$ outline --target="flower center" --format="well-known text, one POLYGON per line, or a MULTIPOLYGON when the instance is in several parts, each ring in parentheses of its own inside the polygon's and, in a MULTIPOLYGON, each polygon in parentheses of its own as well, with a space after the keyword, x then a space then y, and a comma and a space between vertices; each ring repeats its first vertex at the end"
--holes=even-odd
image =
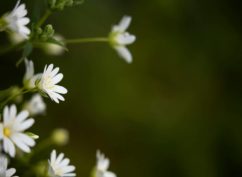
POLYGON ((11 130, 8 128, 4 128, 4 131, 3 129, 4 136, 9 137, 10 137, 11 134, 11 130))

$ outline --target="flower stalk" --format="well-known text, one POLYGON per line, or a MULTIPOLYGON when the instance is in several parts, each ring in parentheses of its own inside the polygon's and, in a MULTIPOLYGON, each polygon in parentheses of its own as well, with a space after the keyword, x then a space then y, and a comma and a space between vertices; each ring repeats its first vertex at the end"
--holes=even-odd
POLYGON ((63 42, 66 44, 73 44, 86 43, 101 42, 109 42, 109 38, 105 37, 98 37, 94 38, 82 38, 72 39, 68 39, 63 42))
POLYGON ((41 27, 44 23, 49 17, 52 13, 53 12, 49 9, 48 8, 44 14, 37 23, 36 26, 36 28, 41 27))

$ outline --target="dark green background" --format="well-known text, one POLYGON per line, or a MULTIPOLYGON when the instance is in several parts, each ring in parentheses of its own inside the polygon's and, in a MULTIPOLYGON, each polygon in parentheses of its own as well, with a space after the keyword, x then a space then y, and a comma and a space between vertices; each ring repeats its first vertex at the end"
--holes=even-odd
MULTIPOLYGON (((112 24, 116 24, 124 14, 133 16, 133 21, 129 31, 137 35, 137 42, 130 47, 134 57, 134 62, 130 65, 126 64, 107 44, 90 44, 70 46, 69 51, 61 57, 48 56, 36 49, 30 58, 34 61, 38 71, 42 71, 45 64, 53 63, 61 68, 65 79, 60 83, 70 91, 65 97, 66 101, 58 105, 48 100, 48 113, 46 117, 39 117, 33 130, 44 137, 57 127, 66 127, 70 132, 71 138, 69 144, 63 148, 58 148, 59 151, 65 151, 77 168, 78 177, 88 177, 91 169, 95 163, 95 155, 96 149, 101 149, 111 160, 111 170, 117 173, 119 177, 237 177, 242 176, 242 49, 241 41, 242 37, 242 0, 205 0, 201 1, 197 0, 87 0, 82 6, 67 9, 62 12, 55 13, 47 22, 53 24, 57 32, 63 35, 67 38, 104 36, 108 34, 112 24)), ((17 82, 21 84, 24 67, 17 71, 14 65, 20 54, 16 53, 9 55, 1 56, 1 87, 5 88, 17 82)), ((36 21, 44 9, 44 0, 25 0, 32 20, 36 21)), ((15 1, 2 1, 0 10, 2 14, 14 6, 15 1)))

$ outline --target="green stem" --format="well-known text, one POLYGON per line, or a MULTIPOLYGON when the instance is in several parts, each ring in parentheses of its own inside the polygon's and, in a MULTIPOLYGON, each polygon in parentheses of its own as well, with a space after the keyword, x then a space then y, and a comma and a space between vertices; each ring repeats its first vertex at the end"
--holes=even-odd
POLYGON ((6 104, 17 97, 26 93, 30 92, 32 90, 27 89, 29 90, 27 90, 23 88, 21 89, 16 93, 7 98, 7 99, 0 104, 0 105, 1 110, 6 104))
POLYGON ((52 11, 48 9, 48 11, 47 9, 45 13, 37 23, 36 26, 37 28, 42 26, 43 24, 52 13, 52 11))
POLYGON ((23 46, 26 42, 27 41, 22 41, 24 42, 21 42, 15 45, 12 45, 8 47, 4 48, 1 50, 0 51, 0 55, 6 54, 7 53, 13 50, 15 50, 23 46))
POLYGON ((94 38, 84 38, 72 39, 68 39, 63 42, 66 44, 72 44, 85 43, 100 42, 107 42, 110 40, 106 37, 98 37, 94 38))

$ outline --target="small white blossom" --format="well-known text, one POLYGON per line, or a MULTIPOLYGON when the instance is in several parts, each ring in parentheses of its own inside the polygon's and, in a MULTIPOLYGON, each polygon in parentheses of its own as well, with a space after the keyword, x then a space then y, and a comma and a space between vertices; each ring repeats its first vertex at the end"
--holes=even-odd
POLYGON ((36 94, 34 95, 33 95, 31 99, 29 100, 31 101, 26 102, 24 106, 24 107, 32 116, 41 114, 45 113, 46 108, 46 104, 45 104, 43 99, 41 95, 40 94, 36 94))
POLYGON ((116 177, 116 174, 110 171, 108 171, 108 170, 110 163, 109 159, 105 157, 105 155, 103 154, 98 150, 96 155, 97 159, 96 169, 95 173, 95 177, 116 177))
POLYGON ((38 84, 38 88, 42 91, 46 93, 49 97, 57 103, 59 103, 59 100, 63 101, 65 100, 63 96, 60 94, 65 94, 67 93, 67 89, 65 87, 57 85, 63 78, 63 74, 61 73, 57 73, 59 72, 59 68, 57 66, 55 69, 53 64, 48 65, 50 66, 45 65, 44 71, 38 84))
POLYGON ((130 25, 132 18, 129 16, 124 16, 118 25, 113 26, 113 28, 110 34, 110 40, 111 44, 118 53, 122 59, 123 58, 126 62, 131 63, 132 61, 132 55, 126 46, 131 44, 135 42, 136 38, 136 36, 132 35, 126 31, 130 25))
POLYGON ((64 158, 64 154, 62 153, 57 156, 57 154, 55 150, 53 150, 51 154, 51 156, 49 162, 49 173, 50 177, 72 177, 76 176, 75 172, 74 174, 75 166, 71 165, 69 165, 70 161, 68 158, 64 158))
POLYGON ((30 152, 30 147, 32 147, 35 145, 35 141, 23 132, 26 130, 31 127, 34 123, 34 119, 31 118, 27 119, 29 115, 30 114, 26 111, 22 111, 18 114, 17 115, 17 110, 15 105, 10 106, 12 107, 5 106, 4 110, 3 111, 3 121, 0 125, 0 140, 2 140, 3 144, 3 150, 7 153, 12 157, 14 157, 16 153, 15 145, 20 149, 25 152, 28 153, 30 152))
MULTIPOLYGON (((65 48, 57 44, 51 43, 47 43, 43 44, 43 49, 46 54, 55 56, 59 56, 63 54, 64 54, 65 50, 65 48)), ((63 36, 59 35, 60 34, 55 34, 53 37, 55 40, 60 41, 60 42, 64 40, 63 36)))
POLYGON ((18 33, 12 32, 10 32, 8 36, 11 43, 13 44, 17 44, 22 42, 26 39, 18 33))
POLYGON ((27 13, 26 7, 24 3, 20 4, 20 0, 18 0, 16 5, 14 9, 11 12, 4 15, 3 18, 6 24, 6 28, 13 32, 17 33, 24 37, 25 39, 30 33, 30 29, 26 26, 30 21, 31 20, 27 17, 24 16, 26 16, 28 12, 27 13))
POLYGON ((26 70, 23 81, 24 85, 27 89, 32 89, 36 87, 36 81, 40 79, 42 75, 41 73, 35 74, 34 73, 34 65, 33 61, 25 59, 25 64, 26 70))
POLYGON ((0 177, 18 177, 16 176, 12 176, 15 174, 16 170, 17 169, 13 168, 7 169, 8 163, 8 161, 6 157, 2 156, 0 156, 0 177))

